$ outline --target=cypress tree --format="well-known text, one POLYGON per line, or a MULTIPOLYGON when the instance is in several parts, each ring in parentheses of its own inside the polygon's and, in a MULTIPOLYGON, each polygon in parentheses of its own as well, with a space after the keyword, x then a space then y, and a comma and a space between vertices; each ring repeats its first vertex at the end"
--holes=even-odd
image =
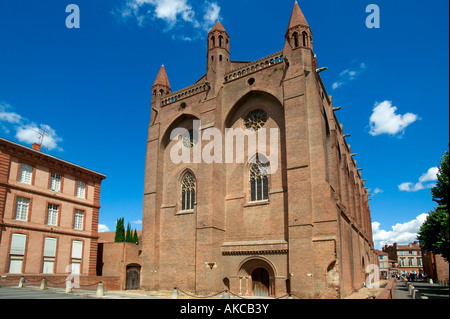
POLYGON ((139 239, 138 236, 137 231, 135 228, 133 238, 133 242, 137 244, 139 243, 139 239))
POLYGON ((132 242, 133 240, 131 233, 131 228, 130 223, 127 223, 127 228, 126 233, 125 242, 132 242))
POLYGON ((125 239, 124 219, 125 218, 120 218, 117 220, 116 227, 115 238, 115 242, 123 242, 125 239))

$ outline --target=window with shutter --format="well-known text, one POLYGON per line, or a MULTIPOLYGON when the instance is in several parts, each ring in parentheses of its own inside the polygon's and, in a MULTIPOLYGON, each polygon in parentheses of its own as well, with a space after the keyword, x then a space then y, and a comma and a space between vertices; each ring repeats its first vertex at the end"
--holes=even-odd
POLYGON ((82 254, 83 242, 81 241, 73 241, 72 244, 71 268, 71 273, 74 274, 80 274, 81 272, 81 262, 82 254))
POLYGON ((46 237, 44 243, 44 251, 43 260, 42 273, 46 274, 50 274, 54 273, 54 265, 56 254, 56 246, 57 240, 56 238, 46 237))
POLYGON ((47 237, 45 238, 44 249, 44 257, 55 257, 56 255, 56 247, 57 239, 55 238, 47 237))
POLYGON ((81 259, 82 257, 82 250, 83 242, 81 241, 73 241, 72 244, 72 258, 75 259, 81 259))
POLYGON ((15 274, 22 273, 22 270, 23 258, 19 258, 12 256, 11 256, 10 260, 8 273, 15 274))
POLYGON ((81 272, 81 262, 77 261, 74 261, 73 259, 71 266, 71 274, 80 274, 81 272))
POLYGON ((32 179, 32 175, 33 167, 30 165, 22 163, 20 166, 19 178, 19 182, 29 184, 31 184, 32 179))
POLYGON ((76 209, 75 211, 74 218, 74 229, 81 230, 83 229, 83 223, 84 211, 76 209))
POLYGON ((86 183, 85 183, 81 181, 77 181, 76 197, 77 196, 79 198, 85 198, 85 195, 86 183))
POLYGON ((54 272, 54 258, 44 258, 43 265, 42 273, 47 274, 53 274, 54 272))
POLYGON ((27 221, 28 212, 30 199, 21 197, 17 197, 16 204, 15 218, 16 220, 27 221))
POLYGON ((10 254, 13 255, 22 255, 22 257, 25 253, 26 235, 22 234, 13 234, 12 237, 10 254))
POLYGON ((22 234, 13 234, 12 237, 10 251, 9 269, 8 270, 9 273, 22 273, 23 257, 24 259, 26 240, 26 235, 22 234))
POLYGON ((51 225, 56 226, 58 221, 58 217, 59 205, 53 204, 48 204, 47 224, 47 225, 51 225))
POLYGON ((60 174, 52 173, 51 174, 50 188, 52 191, 56 191, 59 192, 61 187, 61 183, 62 177, 60 174))

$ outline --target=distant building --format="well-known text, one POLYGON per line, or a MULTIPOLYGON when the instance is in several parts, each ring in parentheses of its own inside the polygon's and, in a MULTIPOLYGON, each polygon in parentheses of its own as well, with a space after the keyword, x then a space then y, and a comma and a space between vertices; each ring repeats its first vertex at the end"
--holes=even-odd
MULTIPOLYGON (((105 277, 119 277, 120 279, 119 289, 140 289, 140 278, 142 263, 142 245, 139 240, 139 243, 121 242, 115 242, 115 232, 106 232, 104 233, 99 233, 98 250, 98 260, 97 269, 98 275, 105 277)), ((137 231, 138 237, 141 238, 141 231, 137 231)))
POLYGON ((380 250, 376 249, 375 252, 376 255, 378 259, 378 264, 380 272, 380 277, 381 279, 385 279, 390 277, 390 265, 388 255, 389 254, 380 250))
POLYGON ((39 143, 31 148, 0 138, 0 274, 7 277, 11 275, 37 275, 41 276, 77 274, 96 277, 98 229, 101 181, 107 176, 41 152, 39 143))
POLYGON ((386 252, 388 254, 388 258, 392 261, 391 270, 393 273, 397 273, 403 276, 407 276, 414 275, 421 276, 424 274, 423 267, 423 258, 421 248, 419 244, 416 241, 407 245, 399 245, 396 243, 390 246, 386 245, 383 248, 383 252, 386 252))

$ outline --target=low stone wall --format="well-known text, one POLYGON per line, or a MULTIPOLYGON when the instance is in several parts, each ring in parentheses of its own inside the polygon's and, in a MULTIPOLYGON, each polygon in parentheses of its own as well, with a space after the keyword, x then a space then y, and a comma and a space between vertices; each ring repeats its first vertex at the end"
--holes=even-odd
POLYGON ((395 278, 391 278, 391 279, 384 289, 380 292, 380 294, 375 298, 378 299, 392 299, 393 297, 393 291, 395 287, 396 280, 395 278))
POLYGON ((25 279, 24 286, 32 286, 39 287, 44 277, 47 281, 47 287, 58 288, 64 288, 68 280, 72 281, 72 289, 96 290, 100 282, 102 282, 105 290, 120 290, 120 277, 108 276, 66 275, 56 275, 40 274, 32 275, 10 274, 1 276, 0 287, 13 286, 19 286, 19 283, 22 277, 25 279))

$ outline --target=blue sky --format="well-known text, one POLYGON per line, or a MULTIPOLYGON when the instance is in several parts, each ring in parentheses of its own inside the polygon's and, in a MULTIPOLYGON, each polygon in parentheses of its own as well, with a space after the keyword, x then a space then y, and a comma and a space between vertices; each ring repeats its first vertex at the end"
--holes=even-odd
MULTIPOLYGON (((46 129, 43 152, 108 175, 102 186, 100 224, 112 231, 118 218, 123 217, 137 229, 141 229, 145 155, 147 132, 150 116, 151 87, 161 64, 165 65, 173 91, 189 86, 206 73, 206 34, 219 18, 231 38, 231 59, 252 61, 281 50, 294 1, 244 0, 53 0, 46 1, 5 0, 0 2, 0 136, 28 146, 37 139, 36 130, 46 129), (67 6, 72 3, 78 5, 80 12, 80 28, 66 28, 67 6)), ((409 243, 426 215, 435 205, 430 194, 441 155, 448 149, 449 111, 449 36, 448 1, 386 0, 355 1, 347 0, 303 0, 299 2, 313 32, 314 48, 320 66, 329 68, 320 74, 336 106, 343 106, 337 115, 346 133, 352 136, 347 138, 372 196, 370 203, 376 248, 382 242, 409 243), (366 6, 373 3, 380 8, 380 29, 366 28, 366 6)))

